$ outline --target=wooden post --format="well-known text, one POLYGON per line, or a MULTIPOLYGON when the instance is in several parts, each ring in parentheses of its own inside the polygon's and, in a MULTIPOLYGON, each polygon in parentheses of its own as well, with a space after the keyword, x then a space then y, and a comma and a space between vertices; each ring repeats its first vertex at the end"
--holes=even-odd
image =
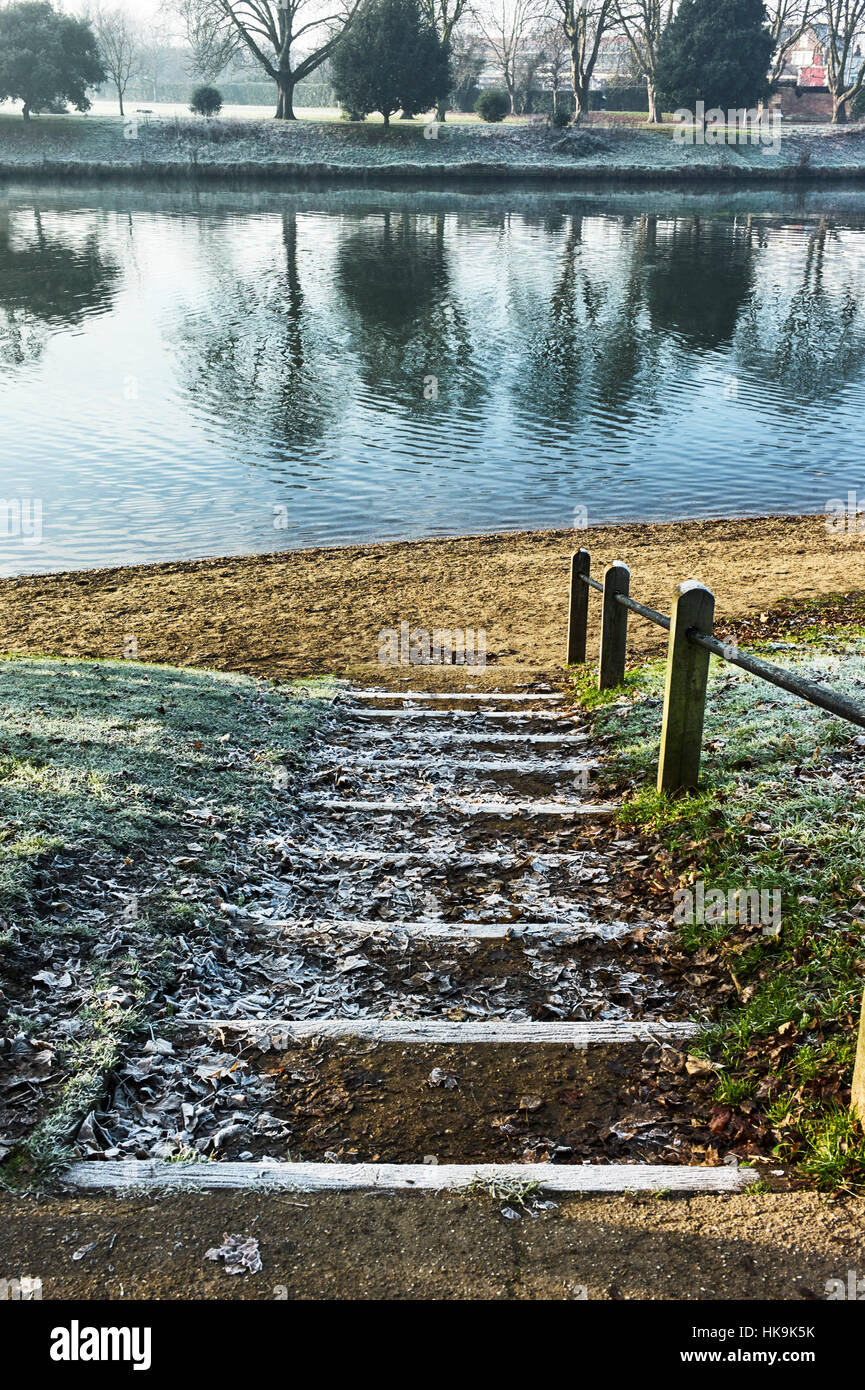
POLYGON ((590 573, 590 553, 583 548, 572 554, 571 560, 568 629, 566 656, 566 664, 570 665, 585 662, 586 658, 589 588, 583 577, 588 577, 590 573))
POLYGON ((851 1107, 861 1125, 865 1130, 865 992, 863 992, 863 998, 852 1086, 851 1101, 851 1107))
POLYGON ((688 581, 680 585, 674 597, 669 641, 660 757, 657 784, 659 792, 697 788, 699 774, 710 653, 686 639, 688 631, 695 629, 711 636, 713 631, 715 598, 711 591, 695 581, 688 581))
POLYGON ((598 685, 600 691, 623 684, 625 672, 627 640, 628 610, 616 601, 616 594, 629 595, 630 571, 625 564, 617 561, 606 569, 604 579, 602 625, 598 685))

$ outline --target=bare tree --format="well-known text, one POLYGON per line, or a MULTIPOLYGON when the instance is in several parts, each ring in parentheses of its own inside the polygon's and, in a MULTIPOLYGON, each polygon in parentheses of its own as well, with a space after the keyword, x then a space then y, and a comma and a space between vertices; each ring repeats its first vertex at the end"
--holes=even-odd
MULTIPOLYGON (((456 27, 468 8, 468 0, 421 0, 421 13, 436 30, 443 43, 447 45, 449 50, 453 50, 453 35, 456 27)), ((444 121, 446 117, 446 103, 442 99, 437 106, 437 120, 444 121)))
POLYGON ((827 30, 825 53, 827 69, 827 85, 832 97, 833 109, 832 122, 840 124, 846 123, 847 117, 846 103, 854 99, 865 88, 865 58, 862 54, 861 45, 865 28, 865 0, 826 0, 824 14, 827 30))
POLYGON ((486 61, 484 45, 480 36, 470 31, 462 30, 454 34, 451 40, 451 50, 453 81, 453 90, 459 99, 466 99, 475 88, 486 61))
POLYGON ((131 80, 140 73, 142 38, 140 28, 124 8, 108 9, 99 4, 91 13, 91 22, 97 37, 104 66, 117 92, 121 117, 125 116, 124 105, 125 94, 131 80))
POLYGON ((548 23, 539 38, 542 55, 542 59, 539 71, 541 76, 549 85, 552 92, 552 103, 553 115, 558 112, 558 96, 568 77, 570 66, 570 48, 560 23, 554 21, 548 23))
POLYGON ((216 76, 240 53, 249 53, 276 83, 278 91, 276 119, 294 119, 293 98, 296 85, 322 64, 331 54, 357 13, 362 0, 258 0, 177 0, 197 66, 205 76, 216 76), (296 59, 292 51, 301 40, 305 56, 296 59))
POLYGON ((658 123, 662 118, 655 80, 658 46, 662 35, 671 20, 676 0, 617 0, 615 17, 627 38, 635 66, 647 83, 648 105, 648 123, 658 123))
POLYGON ((167 27, 160 22, 151 22, 142 34, 140 49, 140 75, 150 88, 150 100, 155 102, 159 100, 159 87, 167 66, 171 47, 171 38, 167 27))
POLYGON ((767 22, 776 42, 770 77, 773 82, 777 81, 786 66, 790 54, 812 22, 821 18, 822 0, 766 0, 767 22))
POLYGON ((589 110, 589 95, 592 79, 597 62, 602 38, 612 29, 616 15, 615 0, 560 0, 556 0, 562 26, 570 51, 571 80, 576 103, 575 122, 578 123, 589 110))
POLYGON ((519 69, 527 48, 543 17, 542 0, 487 0, 487 6, 477 14, 478 23, 493 52, 509 98, 512 114, 516 114, 516 101, 519 84, 519 69))

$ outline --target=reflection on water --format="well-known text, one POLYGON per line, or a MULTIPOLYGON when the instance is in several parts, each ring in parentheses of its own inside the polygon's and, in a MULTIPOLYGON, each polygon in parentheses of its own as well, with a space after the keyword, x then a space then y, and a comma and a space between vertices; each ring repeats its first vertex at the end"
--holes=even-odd
POLYGON ((0 536, 4 573, 370 539, 567 525, 580 505, 592 521, 817 509, 865 481, 852 441, 865 407, 865 204, 824 205, 718 208, 710 198, 624 198, 320 194, 180 198, 115 190, 89 196, 12 194, 0 203, 0 498, 41 498, 45 527, 39 546, 0 536))
POLYGON ((98 235, 87 231, 81 239, 62 234, 38 209, 11 220, 6 202, 0 204, 0 365, 18 366, 39 357, 47 337, 44 326, 76 325, 108 309, 121 271, 118 262, 109 254, 103 253, 98 235))

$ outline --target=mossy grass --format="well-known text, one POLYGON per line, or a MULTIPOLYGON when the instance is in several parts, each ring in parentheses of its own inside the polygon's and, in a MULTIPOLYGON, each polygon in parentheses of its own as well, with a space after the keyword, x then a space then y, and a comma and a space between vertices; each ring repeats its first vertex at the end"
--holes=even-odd
MULTIPOLYGON (((865 966, 865 751, 859 730, 713 657, 710 677, 700 790, 673 798, 655 791, 663 696, 663 662, 651 662, 629 671, 625 688, 596 699, 589 668, 575 668, 572 684, 607 748, 606 782, 624 792, 619 822, 652 843, 666 876, 667 911, 675 920, 673 892, 699 882, 727 893, 750 886, 782 894, 781 929, 747 931, 739 924, 681 921, 675 927, 687 952, 718 952, 736 988, 718 1000, 714 1016, 694 1050, 712 1057, 721 1068, 715 1102, 725 1106, 759 1104, 774 1130, 777 1157, 794 1164, 822 1188, 865 1186, 865 1136, 847 1107, 865 966)), ((778 664, 794 667, 865 703, 865 603, 837 595, 834 603, 784 604, 784 622, 769 625, 774 640, 741 642, 778 664)))

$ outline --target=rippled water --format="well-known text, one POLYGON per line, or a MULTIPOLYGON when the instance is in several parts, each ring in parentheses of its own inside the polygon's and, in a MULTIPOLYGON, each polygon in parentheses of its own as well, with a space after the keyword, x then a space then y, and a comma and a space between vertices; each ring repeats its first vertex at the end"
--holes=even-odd
POLYGON ((800 201, 763 192, 717 198, 668 194, 589 195, 221 192, 179 195, 114 189, 95 193, 10 191, 0 202, 0 550, 3 573, 393 538, 672 517, 817 510, 854 488, 865 499, 860 433, 865 403, 865 197, 821 190, 800 201))

